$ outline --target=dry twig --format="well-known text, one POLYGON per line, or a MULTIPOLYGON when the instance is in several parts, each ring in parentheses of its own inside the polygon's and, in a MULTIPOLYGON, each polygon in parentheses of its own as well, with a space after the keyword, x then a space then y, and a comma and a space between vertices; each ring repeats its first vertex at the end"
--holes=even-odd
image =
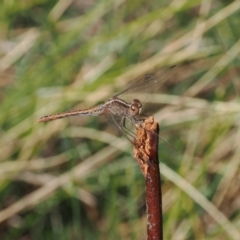
POLYGON ((162 218, 162 196, 161 191, 160 176, 158 156, 158 138, 159 128, 158 123, 154 122, 154 117, 150 117, 145 120, 143 124, 137 126, 137 137, 135 141, 134 156, 137 160, 139 164, 143 174, 146 180, 146 196, 147 218, 147 228, 148 240, 157 239, 163 239, 162 218))

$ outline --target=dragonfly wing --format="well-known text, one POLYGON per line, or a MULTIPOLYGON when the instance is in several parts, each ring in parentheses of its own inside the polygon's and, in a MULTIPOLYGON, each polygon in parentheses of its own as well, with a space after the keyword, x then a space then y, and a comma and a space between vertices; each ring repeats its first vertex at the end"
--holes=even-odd
MULTIPOLYGON (((102 115, 107 122, 111 126, 118 132, 126 138, 130 143, 134 145, 135 140, 136 136, 136 127, 132 121, 130 119, 126 118, 123 126, 123 116, 119 115, 113 115, 110 111, 106 114, 102 115)), ((173 146, 154 132, 151 133, 158 136, 159 142, 158 146, 159 160, 165 162, 169 161, 174 162, 172 159, 176 160, 180 158, 181 156, 173 146)))
POLYGON ((159 71, 154 74, 147 74, 139 79, 133 82, 128 88, 117 94, 114 97, 120 98, 129 102, 130 102, 134 99, 132 98, 138 99, 143 103, 148 96, 148 93, 152 93, 158 90, 162 84, 170 78, 175 72, 177 68, 176 64, 174 66, 159 71))

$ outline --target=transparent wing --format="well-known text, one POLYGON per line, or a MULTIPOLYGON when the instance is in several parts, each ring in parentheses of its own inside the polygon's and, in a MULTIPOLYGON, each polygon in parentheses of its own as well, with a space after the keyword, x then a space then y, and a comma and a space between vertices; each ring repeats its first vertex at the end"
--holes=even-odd
POLYGON ((148 74, 136 81, 132 84, 126 89, 119 93, 114 96, 131 102, 134 98, 139 100, 143 103, 148 96, 149 95, 145 93, 152 93, 158 90, 162 84, 170 78, 175 72, 177 68, 177 66, 176 65, 172 66, 172 67, 161 70, 155 74, 148 74))
MULTIPOLYGON (((132 119, 128 117, 124 118, 124 114, 118 106, 112 106, 112 108, 116 108, 114 110, 118 111, 119 115, 112 114, 109 110, 106 114, 102 115, 107 121, 109 125, 113 127, 125 137, 130 143, 134 145, 135 140, 136 136, 136 128, 135 124, 137 120, 132 119)), ((157 136, 159 139, 159 157, 164 158, 162 159, 167 159, 171 158, 176 159, 180 157, 179 153, 176 150, 173 146, 158 135, 157 136)), ((156 135, 156 133, 152 132, 152 134, 156 135)))

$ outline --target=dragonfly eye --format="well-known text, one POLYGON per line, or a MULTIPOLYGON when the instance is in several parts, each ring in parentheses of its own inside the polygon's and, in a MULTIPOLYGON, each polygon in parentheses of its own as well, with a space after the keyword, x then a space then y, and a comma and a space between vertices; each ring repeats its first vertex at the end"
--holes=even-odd
POLYGON ((142 104, 140 100, 136 99, 133 99, 133 104, 135 104, 139 107, 137 108, 142 108, 142 104))
POLYGON ((130 115, 134 116, 140 114, 142 108, 140 107, 142 106, 136 103, 132 103, 129 110, 130 115))
POLYGON ((139 111, 138 106, 137 105, 133 103, 130 108, 130 114, 133 115, 137 115, 139 111))
POLYGON ((142 109, 142 105, 141 101, 137 99, 133 99, 133 104, 132 102, 131 109, 133 107, 137 109, 137 110, 134 111, 136 112, 135 115, 136 115, 141 113, 142 109))

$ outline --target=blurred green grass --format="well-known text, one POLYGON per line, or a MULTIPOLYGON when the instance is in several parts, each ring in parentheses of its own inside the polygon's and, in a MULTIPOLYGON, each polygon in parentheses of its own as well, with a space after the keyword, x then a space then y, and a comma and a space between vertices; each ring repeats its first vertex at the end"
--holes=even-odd
POLYGON ((174 64, 179 64, 178 72, 161 89, 160 93, 153 96, 147 113, 153 114, 160 125, 162 137, 173 145, 182 157, 176 160, 173 154, 161 160, 165 239, 239 239, 240 234, 239 191, 240 157, 239 138, 240 104, 239 100, 240 84, 239 80, 240 62, 239 1, 150 1, 97 1, 65 0, 59 1, 5 1, 0 4, 0 109, 1 187, 0 236, 4 239, 146 239, 146 221, 144 203, 144 179, 132 155, 132 147, 125 139, 120 138, 102 119, 78 117, 41 124, 36 121, 42 116, 63 111, 94 106, 124 88, 128 82, 146 73, 174 64))

